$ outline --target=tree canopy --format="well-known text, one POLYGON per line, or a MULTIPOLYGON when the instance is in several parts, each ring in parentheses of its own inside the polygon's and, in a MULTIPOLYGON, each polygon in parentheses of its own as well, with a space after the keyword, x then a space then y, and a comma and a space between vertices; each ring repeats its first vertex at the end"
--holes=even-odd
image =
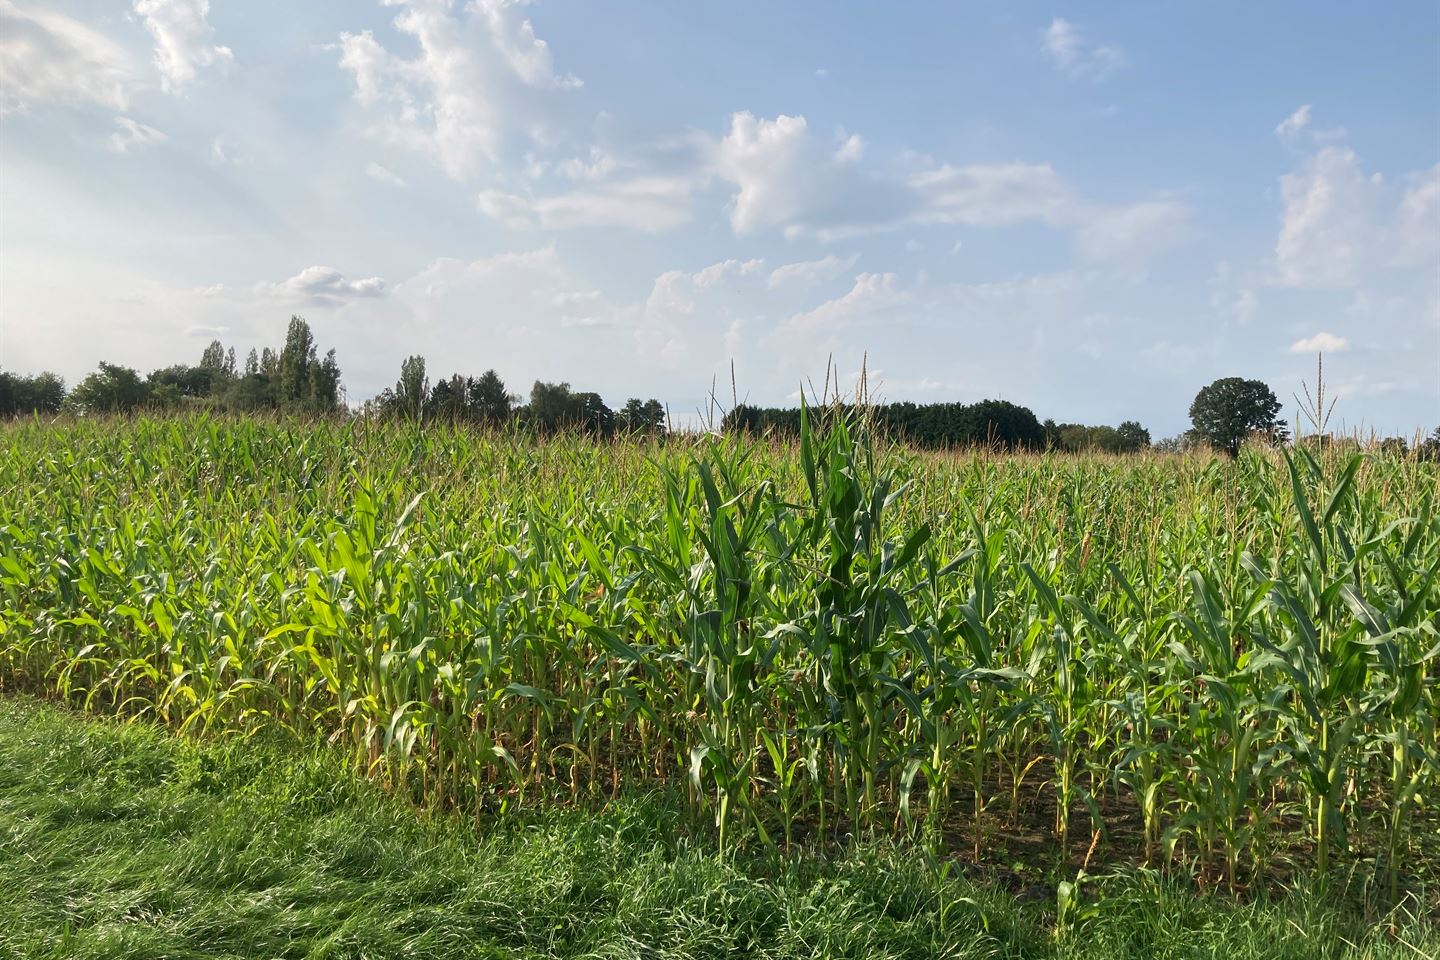
POLYGON ((1244 440, 1252 434, 1261 433, 1273 440, 1288 438, 1284 423, 1277 418, 1282 405, 1267 385, 1259 380, 1230 377, 1216 380, 1199 391, 1189 410, 1194 437, 1228 453, 1232 457, 1237 455, 1244 440))

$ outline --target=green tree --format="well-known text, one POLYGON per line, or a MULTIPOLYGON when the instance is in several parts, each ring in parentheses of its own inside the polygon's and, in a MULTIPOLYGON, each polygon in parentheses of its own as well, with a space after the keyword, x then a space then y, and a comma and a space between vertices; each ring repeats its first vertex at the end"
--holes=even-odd
POLYGON ((515 399, 508 392, 504 383, 494 369, 490 369, 469 384, 467 404, 473 417, 480 422, 489 426, 501 426, 512 418, 515 399))
POLYGON ((622 431, 629 433, 652 434, 663 433, 665 429, 666 413, 659 401, 654 399, 643 401, 637 398, 630 398, 616 416, 616 427, 622 431))
POLYGON ((615 425, 615 414, 604 402, 598 393, 584 392, 573 395, 574 407, 573 424, 596 436, 607 437, 613 433, 615 425))
POLYGON ((396 383, 391 404, 394 408, 392 412, 419 419, 424 414, 426 401, 430 393, 424 358, 418 355, 412 355, 402 361, 400 378, 396 383))
POLYGON ((533 384, 526 413, 526 421, 538 430, 553 431, 578 423, 578 403, 568 383, 546 383, 538 380, 533 384))
POLYGON ((1440 460, 1440 427, 1437 427, 1426 439, 1417 444, 1415 451, 1417 457, 1422 460, 1435 462, 1440 460))
POLYGON ((427 417, 440 419, 457 423, 469 419, 470 413, 467 403, 470 380, 457 372, 449 378, 438 380, 431 389, 427 403, 427 417))
POLYGON ((45 372, 32 376, 24 376, 0 371, 0 416, 28 415, 34 413, 55 413, 59 411, 66 395, 64 381, 56 374, 45 372))
POLYGON ((278 396, 281 406, 291 408, 308 406, 313 397, 313 386, 312 373, 316 365, 317 348, 308 323, 300 316, 291 316, 285 342, 280 353, 278 363, 278 396))
POLYGON ((173 397, 177 404, 180 397, 202 398, 210 395, 217 384, 217 379, 222 373, 220 369, 207 367, 203 365, 194 367, 184 364, 176 364, 171 366, 152 371, 146 379, 153 393, 165 387, 165 397, 173 397))
POLYGON ((1267 385, 1259 380, 1231 377, 1216 380, 1199 391, 1188 411, 1193 424, 1192 433, 1196 438, 1225 451, 1232 457, 1237 455, 1244 440, 1253 433, 1263 433, 1273 439, 1283 439, 1287 434, 1283 423, 1277 418, 1282 405, 1267 385))
POLYGON ((101 361, 98 371, 87 376, 71 393, 67 400, 76 411, 83 414, 103 412, 130 412, 150 399, 150 388, 134 369, 101 361))
POLYGON ((340 381, 341 371, 336 360, 335 349, 330 349, 320 363, 312 364, 311 377, 312 401, 315 408, 323 412, 330 412, 340 406, 341 385, 340 381))
POLYGON ((1128 420, 1122 422, 1117 429, 1123 452, 1135 452, 1147 448, 1151 445, 1151 435, 1138 421, 1128 420))
POLYGON ((216 371, 224 371, 226 364, 226 358, 223 346, 219 340, 212 340, 203 351, 199 367, 206 368, 216 371))

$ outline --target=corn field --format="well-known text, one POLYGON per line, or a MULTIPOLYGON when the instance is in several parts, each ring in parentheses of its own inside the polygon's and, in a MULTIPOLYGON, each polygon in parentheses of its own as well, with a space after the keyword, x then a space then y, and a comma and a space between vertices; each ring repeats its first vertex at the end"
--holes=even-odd
POLYGON ((1122 847, 1131 858, 1241 886, 1262 883, 1283 866, 1327 871, 1372 862, 1394 896, 1434 854, 1440 779, 1440 527, 1436 466, 1411 459, 1297 449, 1223 457, 918 454, 882 444, 851 418, 806 423, 798 444, 721 437, 603 442, 362 421, 306 423, 189 418, 0 426, 0 687, 55 695, 92 710, 155 720, 200 735, 282 735, 333 742, 366 774, 425 805, 480 816, 538 803, 596 802, 625 789, 672 789, 724 851, 889 834, 941 855, 986 856, 989 837, 1018 823, 1039 824, 1059 860, 1122 847))

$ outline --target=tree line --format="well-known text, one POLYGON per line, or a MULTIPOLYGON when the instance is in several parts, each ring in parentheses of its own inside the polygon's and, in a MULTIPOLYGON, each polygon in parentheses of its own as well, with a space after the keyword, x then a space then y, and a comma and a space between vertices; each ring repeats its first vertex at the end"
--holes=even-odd
MULTIPOLYGON (((335 349, 323 355, 306 320, 292 315, 282 347, 250 350, 243 363, 217 339, 208 344, 196 365, 176 364, 143 375, 129 367, 103 362, 69 392, 60 376, 47 372, 28 376, 0 370, 0 415, 126 413, 145 408, 169 409, 186 406, 240 413, 266 411, 324 415, 347 411, 335 349)), ((493 368, 476 377, 457 373, 430 383, 423 356, 405 357, 396 383, 362 406, 364 415, 500 427, 517 424, 539 432, 578 431, 602 438, 617 434, 665 434, 670 426, 669 413, 659 400, 631 398, 616 411, 595 392, 573 390, 569 384, 535 381, 527 398, 511 392, 493 368)), ((1031 409, 1000 399, 973 403, 946 402, 919 404, 907 401, 865 406, 871 423, 893 439, 923 449, 983 446, 1007 450, 1132 453, 1152 447, 1151 435, 1138 421, 1126 420, 1115 426, 1039 420, 1031 409)), ((1277 397, 1263 381, 1229 376, 1201 388, 1190 407, 1191 428, 1183 434, 1152 445, 1163 452, 1204 445, 1235 456, 1247 440, 1283 444, 1291 439, 1277 397)), ((741 403, 722 416, 721 430, 762 435, 797 436, 800 428, 800 408, 764 408, 741 403)), ((1439 427, 1416 450, 1423 458, 1440 459, 1439 427)), ((1389 438, 1382 444, 1386 450, 1403 452, 1409 448, 1404 438, 1389 438)), ((1328 442, 1321 418, 1308 442, 1328 442)))
POLYGON ((323 357, 306 320, 292 316, 282 348, 250 351, 241 367, 232 348, 227 350, 218 340, 210 342, 196 365, 179 364, 157 369, 144 376, 131 367, 104 362, 67 393, 63 380, 51 372, 26 377, 0 370, 0 416, 69 412, 79 415, 98 413, 127 413, 144 408, 166 409, 189 405, 241 412, 272 410, 318 414, 335 412, 343 407, 341 371, 332 348, 323 357))
POLYGON ((604 437, 619 433, 661 434, 667 432, 669 419, 665 407, 656 399, 630 398, 620 410, 612 410, 596 392, 573 391, 569 383, 534 382, 526 403, 518 394, 511 394, 497 372, 491 369, 476 377, 456 373, 431 384, 427 376, 425 358, 415 355, 404 359, 395 387, 387 388, 365 406, 365 413, 384 417, 465 422, 494 427, 516 422, 542 432, 573 430, 604 437))

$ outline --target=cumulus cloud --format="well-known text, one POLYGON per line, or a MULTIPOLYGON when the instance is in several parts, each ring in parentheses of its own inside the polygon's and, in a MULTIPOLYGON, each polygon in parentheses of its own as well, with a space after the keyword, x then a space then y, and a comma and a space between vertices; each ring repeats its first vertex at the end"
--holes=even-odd
POLYGON ((347 280, 341 272, 330 267, 317 265, 305 268, 294 276, 272 287, 275 293, 311 302, 317 305, 339 305, 358 298, 369 298, 383 296, 386 291, 385 281, 378 276, 352 281, 347 280))
POLYGON ((530 22, 520 15, 521 4, 502 0, 472 0, 457 17, 449 4, 430 0, 386 0, 402 9, 393 22, 397 30, 414 38, 421 50, 412 58, 399 57, 384 48, 370 31, 341 34, 339 65, 353 76, 355 100, 376 118, 370 132, 382 139, 427 153, 452 179, 469 180, 497 159, 506 133, 517 126, 533 137, 532 111, 515 108, 524 88, 571 88, 581 85, 577 78, 556 73, 548 46, 536 36, 530 22))
POLYGON ((120 129, 111 136, 109 144, 111 150, 118 153, 128 153, 132 148, 147 146, 166 140, 168 135, 155 128, 126 117, 118 117, 114 120, 120 129))
POLYGON ((891 229, 915 213, 915 198, 906 184, 872 174, 855 162, 849 139, 836 148, 811 135, 805 117, 781 115, 773 120, 758 118, 746 111, 733 114, 729 131, 715 150, 717 175, 734 186, 730 219, 733 230, 740 236, 768 228, 779 228, 788 236, 811 234, 830 240, 876 229, 891 229))
POLYGON ((1276 135, 1283 139, 1293 139, 1309 126, 1311 121, 1311 104, 1306 104, 1301 106, 1275 128, 1276 135))
POLYGON ((229 65, 234 59, 231 49, 213 43, 214 31, 208 21, 209 0, 135 0, 133 10, 142 17, 145 26, 155 40, 155 63, 161 74, 163 89, 168 92, 178 92, 194 81, 201 67, 229 65))
POLYGON ((1295 353, 1334 353, 1341 352, 1347 349, 1349 345, 1348 341, 1344 338, 1328 332, 1321 331, 1312 336, 1298 340, 1291 345, 1290 352, 1295 353))
POLYGON ((104 35, 71 18, 45 9, 22 9, 10 0, 0 0, 0 115, 24 112, 36 103, 93 104, 124 110, 136 83, 133 66, 123 48, 104 35))
POLYGON ((788 284, 796 284, 809 285, 833 279, 854 266, 858 259, 858 253, 845 258, 830 255, 814 260, 794 262, 776 267, 769 275, 767 286, 772 289, 788 284))
POLYGON ((502 58, 512 71, 526 83, 536 87, 550 86, 569 88, 583 86, 583 81, 573 75, 556 73, 547 43, 536 36, 529 20, 519 17, 517 12, 523 4, 510 0, 473 0, 471 7, 482 15, 489 25, 491 39, 502 58))
POLYGON ((1126 61, 1122 50, 1116 46, 1098 45, 1088 41, 1075 25, 1061 18, 1055 18, 1043 34, 1043 50, 1057 68, 1072 78, 1099 81, 1125 65, 1126 61))
POLYGON ((890 308, 910 302, 911 294, 898 288, 895 273, 862 273, 857 276, 851 289, 840 297, 829 300, 811 309, 794 315, 787 323, 789 329, 803 331, 818 328, 829 328, 870 318, 890 308))
POLYGON ((1433 266, 1440 253, 1440 166, 1409 175, 1400 195, 1378 174, 1366 174, 1355 151, 1345 146, 1325 146, 1307 159, 1300 170, 1280 177, 1283 208, 1276 248, 1277 281, 1284 286, 1321 289, 1350 289, 1378 271, 1421 265, 1433 266))
POLYGON ((837 149, 812 135, 804 118, 783 115, 771 121, 743 112, 732 115, 731 129, 716 148, 716 169, 719 177, 734 187, 730 211, 731 227, 739 236, 775 228, 788 237, 811 236, 827 241, 920 223, 998 227, 1035 222, 1071 232, 1081 253, 1093 259, 1144 258, 1185 237, 1189 208, 1170 199, 1108 206, 1087 200, 1047 163, 931 164, 912 171, 873 169, 860 163, 848 139, 837 149))

